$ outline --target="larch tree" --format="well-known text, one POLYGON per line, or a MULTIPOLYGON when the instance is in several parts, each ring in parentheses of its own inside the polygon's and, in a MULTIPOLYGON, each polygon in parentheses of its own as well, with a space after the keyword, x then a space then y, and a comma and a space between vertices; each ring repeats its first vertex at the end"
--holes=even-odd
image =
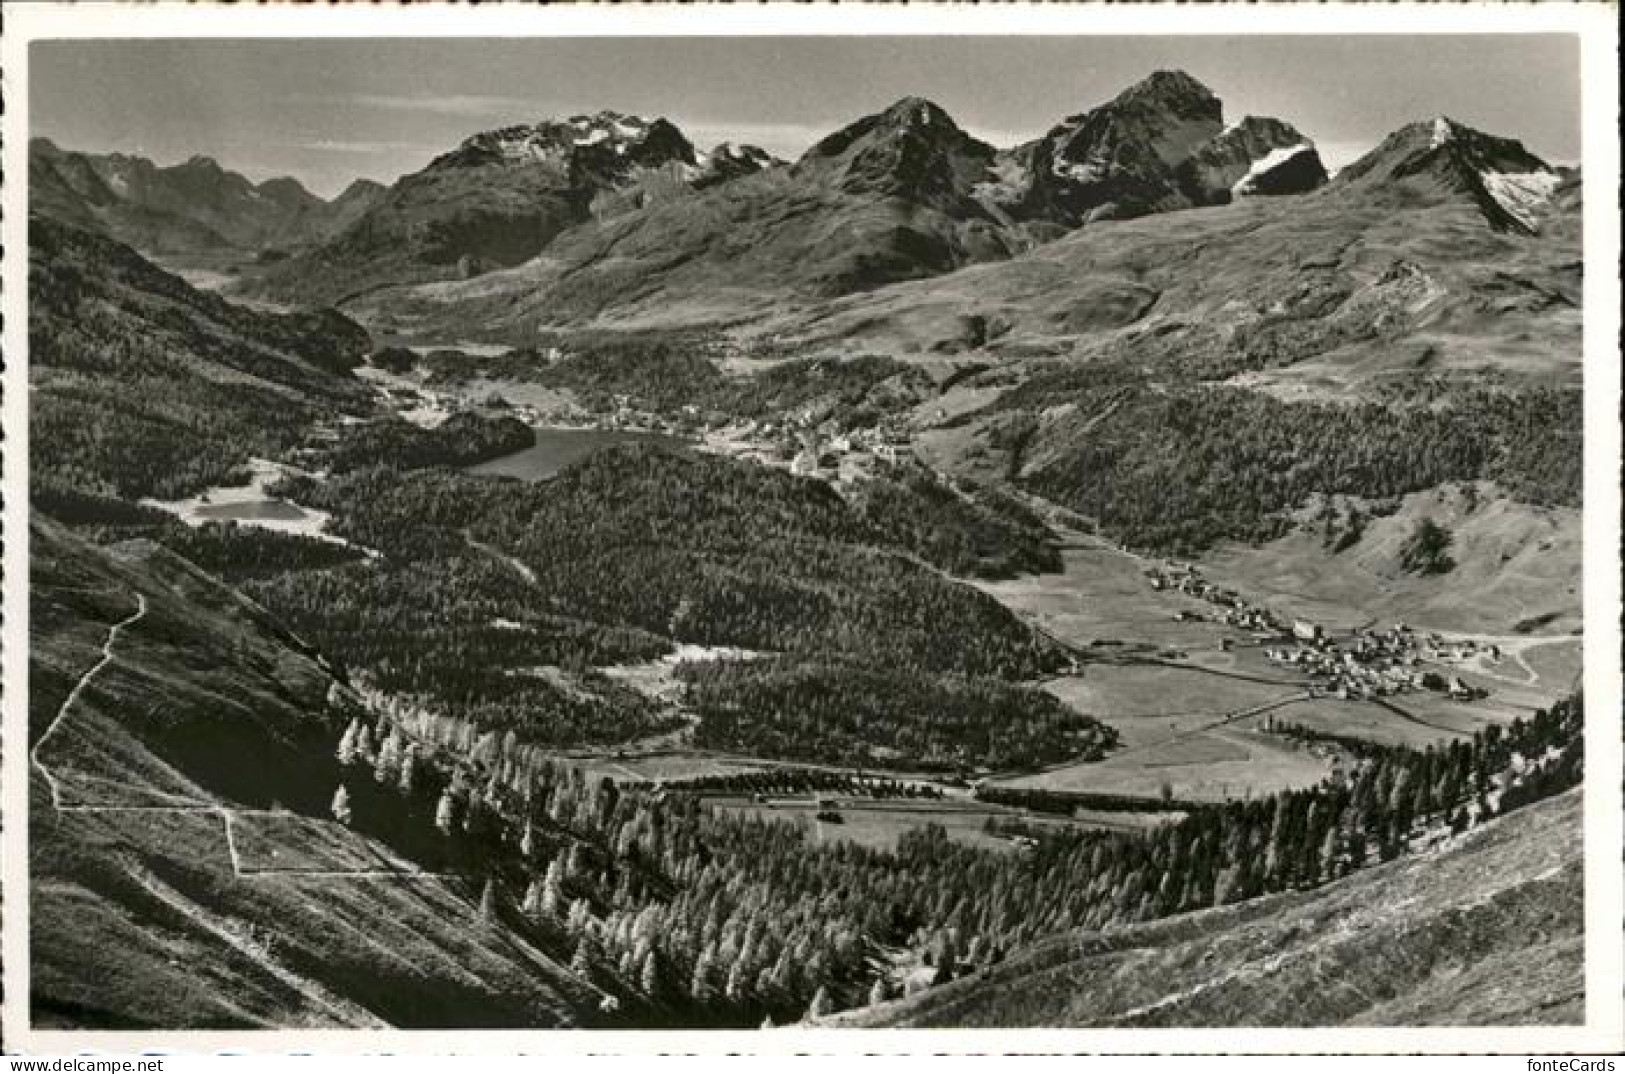
POLYGON ((479 908, 479 913, 482 921, 488 924, 493 924, 497 921, 499 909, 499 895, 496 881, 493 877, 487 879, 483 888, 479 908))
POLYGON ((340 765, 347 766, 353 764, 356 759, 356 745, 360 724, 358 719, 352 718, 340 740, 335 752, 335 756, 340 765))
POLYGON ((331 803, 331 811, 335 819, 348 826, 353 818, 349 792, 342 784, 336 790, 331 803))
POLYGON ((639 978, 641 991, 646 996, 652 999, 658 999, 664 992, 664 984, 658 956, 655 950, 650 949, 644 957, 639 978))
POLYGON ((381 785, 387 785, 397 779, 400 760, 401 740, 397 729, 392 728, 389 734, 378 749, 373 770, 375 782, 381 785))
POLYGON ((407 743, 401 751, 397 781, 397 787, 402 795, 409 797, 414 793, 416 779, 417 755, 415 746, 411 743, 407 743))
POLYGON ((456 813, 455 801, 449 788, 441 794, 437 807, 435 818, 435 826, 443 834, 448 836, 452 834, 455 825, 456 813))
POLYGON ((834 1011, 834 1004, 825 985, 820 985, 815 992, 807 1010, 806 1016, 808 1020, 816 1020, 826 1017, 834 1011))

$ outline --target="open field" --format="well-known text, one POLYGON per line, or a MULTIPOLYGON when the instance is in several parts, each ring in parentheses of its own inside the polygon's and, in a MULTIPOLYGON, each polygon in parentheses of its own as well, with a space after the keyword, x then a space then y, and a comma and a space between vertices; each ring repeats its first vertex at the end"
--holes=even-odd
POLYGON ((1166 786, 1176 798, 1198 801, 1219 801, 1230 798, 1262 796, 1315 784, 1331 772, 1330 763, 1307 748, 1263 733, 1236 727, 1221 727, 1159 740, 1147 739, 1145 746, 1123 750, 1097 763, 1068 766, 1041 773, 998 780, 1000 786, 1157 798, 1166 786))
POLYGON ((1583 665, 1583 647, 1580 638, 1530 646, 1518 654, 1525 666, 1536 675, 1542 688, 1551 691, 1565 690, 1578 685, 1577 678, 1581 673, 1583 665))
POLYGON ((1027 813, 1019 810, 965 800, 920 801, 916 800, 885 801, 839 796, 830 797, 843 820, 837 824, 816 819, 821 808, 810 798, 772 799, 763 804, 742 796, 707 796, 704 804, 719 810, 793 822, 804 827, 810 839, 820 842, 845 840, 876 849, 894 848, 901 833, 931 824, 942 826, 951 840, 970 846, 996 850, 1015 850, 1015 843, 984 830, 989 818, 1015 819, 1032 828, 1080 827, 1136 832, 1166 821, 1166 814, 1093 812, 1075 820, 1027 813))
POLYGON ((592 777, 608 776, 614 779, 641 781, 683 780, 715 776, 738 775, 767 770, 777 766, 769 762, 754 762, 742 759, 715 757, 703 754, 684 752, 676 753, 641 755, 630 754, 624 757, 593 757, 575 762, 592 777))
POLYGON ((1303 687, 1278 670, 1273 673, 1282 684, 1262 683, 1196 669, 1151 664, 1090 665, 1079 675, 1055 679, 1046 684, 1044 688, 1076 710, 1112 723, 1137 718, 1177 718, 1194 715, 1221 716, 1259 706, 1302 691, 1303 687))
POLYGON ((1098 641, 1177 648, 1219 648, 1219 638, 1236 635, 1235 631, 1207 622, 1176 622, 1173 617, 1180 611, 1211 612, 1214 606, 1186 595, 1152 590, 1141 572, 1145 563, 1125 552, 1103 546, 1062 550, 1063 572, 996 582, 977 582, 978 587, 1068 643, 1086 647, 1098 641))

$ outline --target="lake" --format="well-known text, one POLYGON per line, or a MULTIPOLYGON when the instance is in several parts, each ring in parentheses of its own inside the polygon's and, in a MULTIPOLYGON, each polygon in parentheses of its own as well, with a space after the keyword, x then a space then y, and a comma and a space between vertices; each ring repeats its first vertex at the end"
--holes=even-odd
POLYGON ((530 481, 538 481, 550 478, 565 467, 618 444, 643 443, 680 447, 689 445, 689 441, 666 434, 618 430, 536 427, 536 444, 530 448, 471 466, 465 471, 474 475, 515 477, 530 481))

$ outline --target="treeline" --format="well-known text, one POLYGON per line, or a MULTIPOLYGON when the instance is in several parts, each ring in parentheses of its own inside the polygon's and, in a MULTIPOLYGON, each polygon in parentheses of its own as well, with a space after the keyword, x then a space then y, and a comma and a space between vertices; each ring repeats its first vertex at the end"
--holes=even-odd
POLYGON ((698 795, 624 789, 528 751, 483 743, 480 762, 419 748, 403 724, 386 719, 354 725, 337 748, 347 773, 334 811, 363 830, 400 833, 409 827, 432 859, 480 877, 481 907, 493 924, 526 931, 550 949, 569 953, 571 968, 621 1000, 620 1020, 635 1025, 746 1025, 793 1020, 892 997, 900 988, 888 951, 924 953, 939 983, 996 961, 1013 948, 1074 928, 1100 929, 1328 882, 1370 862, 1402 854, 1425 832, 1473 825, 1494 814, 1579 782, 1582 710, 1576 697, 1532 718, 1444 748, 1382 755, 1317 788, 1203 809, 1140 834, 1033 826, 1031 851, 1019 857, 957 845, 933 824, 903 835, 894 850, 811 841, 797 823, 702 808, 698 795))
POLYGON ((1262 542, 1290 531, 1291 513, 1316 494, 1390 498, 1448 483, 1490 479, 1524 502, 1578 506, 1581 486, 1581 400, 1579 391, 1547 389, 1464 392, 1439 405, 1283 403, 1261 392, 1222 386, 1167 387, 1144 383, 1131 371, 1109 367, 1047 373, 1012 391, 997 404, 1014 438, 1008 441, 1012 474, 1028 459, 1043 460, 1021 480, 1034 490, 1093 519, 1103 532, 1130 545, 1192 555, 1223 539, 1262 542), (1074 412, 1040 426, 1022 417, 1061 403, 1073 404, 1074 412))
POLYGON ((686 705, 701 717, 694 740, 705 747, 857 767, 884 765, 910 770, 955 772, 976 768, 1026 768, 1068 760, 1098 760, 1116 741, 1114 730, 1074 711, 1046 692, 995 680, 942 673, 920 674, 863 665, 780 658, 693 663, 682 666, 686 705))
MULTIPOLYGON (((764 770, 660 780, 659 785, 665 789, 708 794, 793 795, 828 792, 845 796, 878 799, 939 799, 944 793, 933 784, 849 771, 813 768, 774 768, 764 770)), ((640 786, 652 786, 653 782, 646 782, 640 786)))
POLYGON ((404 470, 436 466, 467 466, 520 451, 535 445, 535 430, 513 415, 467 410, 454 414, 432 429, 392 416, 361 423, 338 425, 333 442, 315 442, 307 451, 314 465, 339 473, 371 467, 391 467, 404 470))
POLYGON ((1184 800, 1173 797, 1154 797, 1080 791, 1059 791, 1036 787, 1019 787, 984 784, 977 787, 975 797, 979 800, 995 804, 1008 805, 1037 812, 1069 816, 1078 810, 1113 812, 1191 812, 1212 807, 1211 803, 1184 800))

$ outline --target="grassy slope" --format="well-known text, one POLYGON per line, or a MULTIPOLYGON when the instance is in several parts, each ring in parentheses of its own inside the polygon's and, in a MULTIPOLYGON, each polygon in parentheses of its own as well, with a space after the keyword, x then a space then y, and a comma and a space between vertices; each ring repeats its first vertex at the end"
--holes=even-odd
POLYGON ((1371 868, 1315 891, 1280 895, 1125 929, 1058 937, 1017 955, 985 974, 832 1020, 833 1024, 889 1027, 996 1026, 1142 1027, 1532 1024, 1575 1024, 1583 1019, 1581 794, 1576 789, 1471 832, 1446 850, 1371 868))
POLYGON ((1447 486, 1404 497, 1395 514, 1370 520, 1360 541, 1338 555, 1329 555, 1316 531, 1299 531, 1258 548, 1228 542, 1206 560, 1212 574, 1223 582, 1270 594, 1283 612, 1332 625, 1356 626, 1375 616, 1433 629, 1509 635, 1523 619, 1542 618, 1537 634, 1562 636, 1581 626, 1581 511, 1572 508, 1529 506, 1499 496, 1486 485, 1471 499, 1458 486, 1447 486), (1435 576, 1404 572, 1399 551, 1421 518, 1431 518, 1451 531, 1457 569, 1435 576))
POLYGON ((1245 334, 1268 328, 1294 354, 1296 364, 1250 377, 1284 396, 1338 396, 1415 371, 1500 369, 1513 376, 1560 374, 1577 385, 1580 366, 1580 252, 1575 209, 1556 211, 1535 238, 1497 234, 1468 203, 1431 201, 1402 206, 1360 194, 1330 189, 1306 196, 1262 199, 1088 227, 1006 262, 978 265, 936 279, 906 283, 804 309, 791 309, 752 328, 783 342, 852 347, 919 358, 940 354, 1002 358, 1139 353, 1196 368, 1245 334), (984 321, 987 341, 980 353, 963 331, 968 317, 984 321), (1401 259, 1420 267, 1424 278, 1382 276, 1401 259), (1352 338, 1374 327, 1371 339, 1352 338))
MULTIPOLYGON (((434 878, 236 876, 231 866, 220 812, 58 812, 39 772, 30 775, 33 998, 36 1025, 97 1027, 408 1026, 556 1026, 576 1024, 597 996, 519 934, 483 925, 474 907, 479 894, 459 880, 434 878)), ((119 634, 113 662, 94 678, 38 751, 68 804, 146 805, 176 797, 208 807, 292 807, 285 816, 234 815, 244 867, 372 869, 388 852, 321 818, 333 786, 331 744, 337 729, 325 712, 328 673, 261 612, 168 553, 136 545, 109 556, 41 520, 33 527, 31 740, 37 741, 79 675, 96 661, 109 624, 129 615, 140 592, 150 612, 119 634)))

